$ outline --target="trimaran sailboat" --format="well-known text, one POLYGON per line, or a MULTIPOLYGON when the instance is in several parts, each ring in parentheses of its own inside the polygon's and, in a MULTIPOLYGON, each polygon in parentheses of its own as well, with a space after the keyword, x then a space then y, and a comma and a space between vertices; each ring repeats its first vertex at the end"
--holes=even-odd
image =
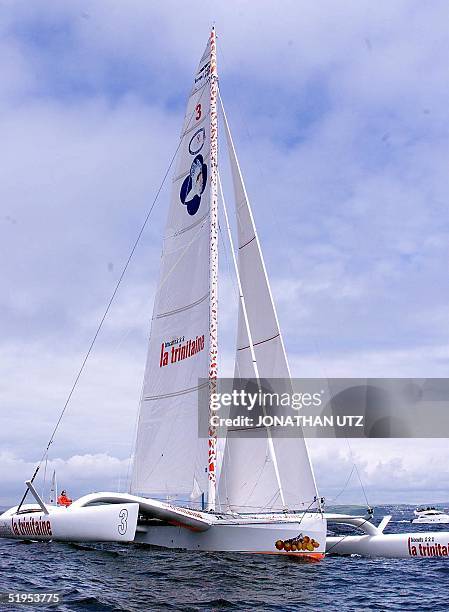
MULTIPOLYGON (((276 429, 266 428, 264 435, 229 431, 223 449, 219 448, 216 431, 211 426, 208 438, 199 438, 197 411, 202 378, 211 393, 217 386, 218 276, 218 197, 221 186, 218 171, 218 106, 221 102, 218 87, 215 33, 213 29, 198 67, 188 104, 176 158, 167 225, 164 238, 160 278, 154 308, 141 403, 130 493, 96 492, 76 500, 67 508, 43 501, 31 480, 26 484, 36 503, 22 503, 0 515, 0 536, 19 539, 81 541, 134 541, 168 548, 291 555, 306 559, 320 559, 328 550, 334 553, 394 556, 449 556, 449 533, 417 534, 383 535, 389 516, 376 528, 367 516, 350 516, 324 513, 304 438, 279 438, 276 429), (345 523, 361 530, 361 536, 327 537, 327 523, 345 523)), ((234 258, 240 299, 235 373, 241 378, 290 379, 290 371, 256 229, 224 108, 222 114, 230 159, 236 211, 238 256, 234 258)), ((225 204, 222 200, 233 256, 235 252, 225 204)))

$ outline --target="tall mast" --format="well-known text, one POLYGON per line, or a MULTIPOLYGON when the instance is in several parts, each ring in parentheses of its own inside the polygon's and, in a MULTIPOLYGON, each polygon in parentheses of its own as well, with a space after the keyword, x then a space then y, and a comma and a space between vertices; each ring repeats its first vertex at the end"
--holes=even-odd
MULTIPOLYGON (((216 39, 215 28, 212 27, 210 38, 211 59, 210 68, 210 318, 210 341, 209 366, 210 394, 216 393, 218 370, 217 364, 218 352, 218 249, 217 173, 218 167, 218 132, 217 101, 218 81, 216 57, 216 39)), ((209 430, 208 453, 208 510, 215 510, 216 504, 216 476, 217 454, 217 434, 216 429, 210 426, 209 430)), ((212 412, 209 405, 209 417, 212 412)))

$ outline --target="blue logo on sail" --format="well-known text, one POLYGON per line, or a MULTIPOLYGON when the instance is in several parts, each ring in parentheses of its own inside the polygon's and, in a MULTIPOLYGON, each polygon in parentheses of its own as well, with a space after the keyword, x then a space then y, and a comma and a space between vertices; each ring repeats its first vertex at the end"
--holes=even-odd
POLYGON ((188 214, 194 216, 197 212, 201 202, 201 196, 205 188, 207 180, 207 166, 203 162, 203 158, 201 154, 198 154, 193 161, 188 175, 183 181, 180 192, 180 197, 181 201, 187 208, 188 214))
POLYGON ((205 133, 205 129, 203 128, 198 129, 192 137, 189 143, 189 150, 190 154, 195 155, 199 153, 203 146, 205 142, 206 137, 205 133))

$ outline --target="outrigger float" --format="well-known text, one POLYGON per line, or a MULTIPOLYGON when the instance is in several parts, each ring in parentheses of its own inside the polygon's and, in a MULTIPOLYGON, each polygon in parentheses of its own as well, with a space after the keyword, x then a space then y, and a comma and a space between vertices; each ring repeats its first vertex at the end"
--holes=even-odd
POLYGON ((76 500, 67 508, 44 502, 33 483, 40 466, 27 484, 27 492, 34 497, 36 503, 21 503, 0 515, 0 537, 41 541, 114 542, 135 542, 172 549, 290 555, 298 559, 317 560, 328 554, 392 557, 448 557, 449 532, 384 535, 384 531, 390 517, 385 517, 377 528, 370 517, 325 513, 315 480, 305 438, 285 438, 276 426, 246 431, 229 429, 223 444, 212 424, 206 438, 198 435, 199 394, 206 378, 210 396, 217 390, 218 270, 218 197, 219 193, 238 286, 239 308, 235 371, 237 379, 291 379, 286 353, 253 216, 218 88, 215 33, 213 29, 195 76, 176 157, 170 206, 164 239, 160 278, 155 300, 140 409, 131 483, 129 493, 92 493, 76 500), (218 170, 218 105, 220 101, 228 148, 236 209, 237 249, 234 244, 218 170), (334 524, 350 525, 362 534, 354 536, 327 537, 327 529, 334 524))

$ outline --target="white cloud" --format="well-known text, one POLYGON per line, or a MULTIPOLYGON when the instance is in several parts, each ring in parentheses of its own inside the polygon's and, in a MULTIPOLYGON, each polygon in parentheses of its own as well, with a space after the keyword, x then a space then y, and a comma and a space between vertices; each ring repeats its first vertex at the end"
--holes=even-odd
MULTIPOLYGON (((66 458, 78 452, 85 453, 91 452, 110 453, 123 457, 129 456, 132 446, 145 359, 145 343, 136 350, 131 342, 125 341, 115 352, 113 346, 97 352, 89 363, 72 398, 50 452, 50 459, 58 456, 66 458)), ((85 353, 76 351, 52 352, 41 344, 4 346, 0 356, 2 365, 1 400, 2 427, 0 431, 0 449, 15 453, 29 461, 37 462, 43 452, 75 378, 75 373, 80 366, 85 353)))
POLYGON ((449 458, 446 440, 431 440, 432 452, 430 452, 429 440, 419 439, 402 440, 394 439, 378 440, 351 440, 350 444, 345 440, 315 440, 309 442, 309 449, 314 462, 315 472, 320 492, 326 496, 327 503, 365 505, 367 496, 369 504, 396 503, 435 503, 448 502, 449 476, 445 467, 449 458))
POLYGON ((290 359, 293 373, 296 377, 343 378, 347 376, 357 378, 403 378, 447 378, 447 362, 449 358, 449 345, 417 346, 413 348, 405 348, 378 350, 322 351, 320 342, 310 340, 302 353, 291 351, 290 359))
MULTIPOLYGON (((42 464, 39 474, 35 482, 35 486, 45 499, 49 499, 53 473, 55 470, 58 490, 66 489, 71 496, 75 498, 88 492, 102 490, 127 491, 130 462, 128 458, 120 459, 105 453, 74 455, 65 459, 57 458, 42 464)), ((30 478, 36 467, 33 462, 27 462, 11 453, 2 451, 0 455, 0 479, 2 483, 2 505, 16 505, 24 492, 24 481, 30 478)))

